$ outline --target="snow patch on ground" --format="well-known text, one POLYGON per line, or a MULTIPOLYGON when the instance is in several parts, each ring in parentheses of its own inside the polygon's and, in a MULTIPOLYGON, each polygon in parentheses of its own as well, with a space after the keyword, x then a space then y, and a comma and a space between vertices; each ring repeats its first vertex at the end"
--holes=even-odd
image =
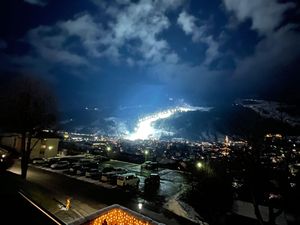
POLYGON ((174 213, 179 216, 183 217, 195 223, 204 225, 208 225, 208 223, 204 222, 203 222, 201 217, 191 206, 184 202, 180 200, 180 197, 183 191, 181 191, 172 197, 164 204, 164 208, 174 213))
POLYGON ((272 118, 287 123, 292 126, 299 126, 300 124, 300 118, 298 117, 292 116, 285 112, 281 112, 280 109, 282 107, 287 107, 288 105, 273 101, 258 100, 252 99, 244 99, 240 101, 237 101, 237 104, 239 104, 246 108, 250 108, 251 109, 265 118, 272 118))
MULTIPOLYGON (((234 202, 235 207, 234 208, 234 212, 239 215, 250 218, 255 219, 256 219, 256 216, 254 211, 254 207, 252 203, 239 200, 238 200, 234 202)), ((267 222, 269 218, 269 209, 267 206, 259 205, 259 207, 262 217, 265 222, 267 222)), ((275 223, 279 225, 287 225, 287 221, 284 214, 285 213, 281 213, 276 219, 275 223)), ((275 209, 276 212, 279 209, 275 209)))

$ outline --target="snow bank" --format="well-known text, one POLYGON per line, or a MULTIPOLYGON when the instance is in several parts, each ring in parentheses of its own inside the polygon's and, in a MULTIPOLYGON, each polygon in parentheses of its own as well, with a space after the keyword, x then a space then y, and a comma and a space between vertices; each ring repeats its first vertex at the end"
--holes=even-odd
POLYGON ((164 208, 174 213, 179 216, 183 217, 195 223, 205 225, 209 225, 205 222, 203 222, 201 217, 200 216, 191 206, 184 202, 180 200, 180 195, 181 197, 182 192, 179 192, 168 200, 164 205, 164 208))

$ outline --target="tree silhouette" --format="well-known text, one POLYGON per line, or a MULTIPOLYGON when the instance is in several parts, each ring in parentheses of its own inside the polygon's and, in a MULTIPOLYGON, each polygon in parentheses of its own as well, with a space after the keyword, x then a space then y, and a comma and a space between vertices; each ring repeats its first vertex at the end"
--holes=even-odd
POLYGON ((231 178, 226 172, 227 167, 226 163, 219 161, 221 162, 212 162, 209 164, 204 164, 202 168, 195 170, 191 178, 192 189, 187 192, 185 196, 187 200, 199 213, 209 224, 221 224, 226 218, 226 213, 232 211, 233 197, 233 192, 231 184, 232 182, 231 178))
POLYGON ((0 128, 7 132, 14 132, 21 135, 21 174, 22 178, 26 179, 28 165, 30 154, 36 143, 31 143, 33 138, 38 138, 38 134, 44 129, 47 129, 54 125, 56 121, 56 104, 54 96, 48 87, 43 81, 31 76, 18 75, 16 78, 10 80, 6 86, 1 88, 0 99, 0 104, 2 109, 0 113, 0 128))
POLYGON ((265 225, 259 205, 263 204, 263 203, 268 205, 269 213, 268 224, 274 225, 277 217, 283 212, 284 208, 285 195, 288 191, 287 185, 288 169, 288 158, 286 158, 284 163, 286 166, 279 171, 274 169, 269 166, 265 167, 262 157, 268 146, 263 139, 268 130, 268 123, 264 125, 265 121, 261 118, 254 123, 247 139, 250 148, 245 151, 243 156, 238 158, 244 169, 243 177, 245 181, 245 185, 250 195, 256 217, 260 225, 265 225), (272 192, 277 193, 277 197, 272 196, 272 192), (278 210, 274 211, 276 207, 278 210))

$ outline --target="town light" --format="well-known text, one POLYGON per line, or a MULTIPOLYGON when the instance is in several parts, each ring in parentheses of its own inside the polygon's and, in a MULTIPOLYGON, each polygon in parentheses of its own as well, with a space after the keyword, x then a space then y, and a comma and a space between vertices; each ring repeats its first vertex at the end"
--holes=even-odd
POLYGON ((48 149, 51 150, 53 149, 53 146, 48 146, 48 149))
POLYGON ((108 145, 106 149, 108 150, 106 151, 111 151, 111 147, 109 146, 108 145))
POLYGON ((143 206, 143 204, 142 203, 138 203, 138 209, 141 210, 143 206))
POLYGON ((196 165, 198 169, 199 167, 199 169, 203 167, 203 164, 200 162, 199 161, 196 165))
POLYGON ((147 151, 146 149, 144 152, 145 155, 148 155, 149 153, 148 149, 147 151))

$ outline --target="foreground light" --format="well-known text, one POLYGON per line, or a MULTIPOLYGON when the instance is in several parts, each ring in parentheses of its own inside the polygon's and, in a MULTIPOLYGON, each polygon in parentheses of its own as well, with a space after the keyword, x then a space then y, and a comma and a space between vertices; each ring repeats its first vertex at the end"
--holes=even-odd
POLYGON ((107 151, 111 151, 111 147, 109 146, 105 149, 107 149, 107 151))
POLYGON ((2 154, 2 158, 5 158, 7 156, 4 154, 2 154))
POLYGON ((149 154, 149 151, 147 150, 146 149, 144 153, 146 154, 144 155, 147 155, 149 154))
POLYGON ((67 198, 66 203, 66 210, 69 210, 71 203, 70 198, 67 198))
POLYGON ((148 225, 152 224, 147 221, 143 221, 143 219, 138 218, 138 217, 120 209, 112 209, 105 214, 93 220, 88 223, 85 224, 90 225, 101 225, 105 224, 112 225, 148 225))

